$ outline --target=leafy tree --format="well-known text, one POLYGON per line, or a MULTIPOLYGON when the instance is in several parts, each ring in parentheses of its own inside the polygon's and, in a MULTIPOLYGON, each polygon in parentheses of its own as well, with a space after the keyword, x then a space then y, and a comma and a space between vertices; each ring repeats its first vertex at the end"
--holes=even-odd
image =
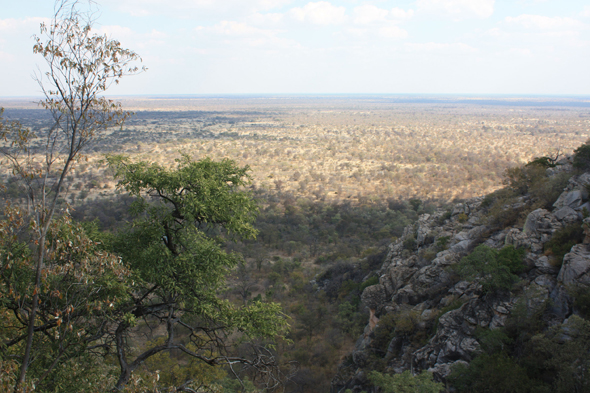
MULTIPOLYGON (((127 298, 129 272, 117 257, 101 250, 100 245, 90 239, 81 225, 71 221, 70 216, 62 215, 51 223, 45 241, 45 255, 39 291, 34 340, 34 356, 28 367, 29 380, 34 379, 38 391, 53 391, 70 386, 81 392, 85 391, 103 370, 91 353, 104 354, 105 347, 97 340, 109 320, 115 316, 114 309, 127 298)), ((22 229, 28 218, 18 207, 6 207, 4 220, 0 221, 0 297, 1 301, 0 338, 3 344, 0 353, 0 361, 8 361, 21 358, 27 339, 28 316, 33 306, 35 256, 29 245, 35 240, 34 233, 22 229)), ((21 382, 19 390, 26 389, 27 385, 21 382)))
POLYGON ((432 374, 426 371, 423 371, 419 374, 414 376, 408 369, 402 373, 391 375, 382 374, 376 371, 371 371, 369 374, 369 380, 374 384, 382 389, 384 393, 438 393, 444 390, 444 384, 433 381, 432 374))
POLYGON ((241 260, 240 255, 224 252, 223 241, 254 237, 256 232, 252 225, 258 209, 250 194, 242 189, 249 182, 248 167, 240 168, 231 160, 216 162, 207 159, 196 162, 185 156, 178 160, 176 168, 170 169, 144 162, 134 163, 120 156, 110 156, 107 160, 119 181, 118 186, 137 198, 133 207, 137 217, 130 227, 115 240, 114 249, 133 273, 134 284, 130 301, 119 309, 119 318, 111 333, 121 370, 116 389, 122 390, 141 363, 160 352, 174 350, 211 365, 242 363, 265 370, 268 386, 278 384, 276 364, 270 351, 261 347, 253 347, 255 360, 230 355, 230 335, 241 333, 248 337, 272 338, 281 334, 286 325, 278 304, 253 301, 240 307, 216 296, 225 287, 225 278, 241 260), (160 326, 166 329, 166 339, 138 353, 131 351, 127 344, 139 319, 152 328, 160 326))
POLYGON ((26 191, 27 217, 31 230, 28 246, 34 249, 29 260, 29 267, 34 274, 25 277, 33 287, 31 293, 20 293, 21 299, 28 299, 24 321, 27 332, 15 391, 24 384, 28 368, 35 357, 33 353, 34 337, 44 331, 38 329, 45 324, 39 318, 40 296, 49 289, 43 288, 48 255, 48 237, 69 172, 78 161, 84 148, 109 127, 121 124, 129 114, 119 106, 101 95, 113 83, 117 83, 125 75, 137 73, 139 69, 132 64, 141 58, 135 53, 122 47, 118 41, 92 33, 92 17, 81 12, 75 0, 57 0, 54 16, 49 24, 41 24, 41 36, 35 36, 34 53, 41 55, 45 61, 46 72, 36 77, 46 98, 38 103, 52 114, 53 124, 37 135, 15 123, 5 123, 0 118, 0 138, 6 141, 0 152, 8 161, 13 173, 19 178, 26 191))

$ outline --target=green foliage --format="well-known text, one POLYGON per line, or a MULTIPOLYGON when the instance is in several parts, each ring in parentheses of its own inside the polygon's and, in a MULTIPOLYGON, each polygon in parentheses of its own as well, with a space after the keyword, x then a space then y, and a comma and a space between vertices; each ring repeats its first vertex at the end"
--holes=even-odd
POLYGON ((395 328, 395 336, 403 336, 410 335, 416 331, 416 327, 419 321, 420 317, 420 313, 417 311, 409 309, 403 309, 398 312, 394 314, 395 328))
POLYGON ((380 373, 376 371, 371 371, 369 374, 369 380, 375 385, 381 388, 383 393, 438 393, 444 390, 444 384, 434 381, 431 373, 424 371, 417 375, 412 375, 410 371, 407 370, 400 374, 389 375, 380 373))
POLYGON ((569 253, 571 249, 574 245, 582 242, 584 238, 584 232, 581 223, 574 223, 555 232, 552 237, 544 246, 545 255, 551 255, 554 257, 556 266, 561 266, 565 254, 569 253))
POLYGON ((405 240, 404 239, 403 245, 404 249, 412 251, 416 249, 417 246, 417 242, 415 237, 410 237, 405 240))
POLYGON ((455 389, 460 393, 535 393, 539 391, 536 384, 531 381, 527 375, 525 370, 520 366, 510 357, 502 352, 490 355, 485 353, 478 356, 471 361, 469 365, 461 364, 454 366, 448 380, 455 389))
POLYGON ((585 285, 580 284, 575 286, 568 288, 568 293, 573 299, 573 304, 574 308, 582 317, 586 319, 590 319, 590 288, 585 285))
POLYGON ((587 141, 586 143, 577 148, 574 152, 573 162, 573 166, 578 169, 583 170, 590 168, 590 143, 587 141))
POLYGON ((436 239, 436 245, 439 250, 442 251, 446 249, 449 241, 450 241, 450 236, 442 236, 436 239))
POLYGON ((506 187, 486 196, 482 202, 482 206, 488 209, 488 215, 490 219, 490 224, 502 228, 524 221, 529 213, 538 208, 551 209, 553 204, 557 199, 566 185, 571 174, 564 172, 560 172, 551 176, 547 175, 546 166, 533 162, 524 166, 510 168, 505 172, 504 183, 506 187), (530 197, 524 201, 521 197, 526 195, 530 197))
POLYGON ((422 201, 420 199, 414 198, 412 199, 410 199, 409 202, 411 206, 414 211, 418 211, 422 205, 422 201))
POLYGON ((359 288, 359 292, 362 293, 364 290, 366 288, 373 285, 379 284, 379 277, 375 276, 372 276, 362 283, 359 288))
POLYGON ((497 255, 497 259, 499 264, 507 267, 512 274, 520 274, 524 269, 523 259, 526 253, 524 249, 518 247, 518 249, 511 245, 507 245, 500 250, 497 255))
POLYGON ((392 313, 388 313, 380 318, 378 323, 373 333, 373 338, 370 345, 379 354, 383 357, 385 356, 387 348, 390 342, 396 335, 395 331, 396 327, 395 315, 392 313))
POLYGON ((508 347, 514 341, 507 334, 503 329, 478 329, 476 332, 476 336, 480 344, 482 350, 491 355, 495 353, 503 352, 507 351, 508 347))
MULTIPOLYGON (((132 206, 137 217, 131 226, 113 241, 114 248, 134 274, 135 284, 133 291, 134 301, 124 306, 137 317, 149 318, 156 315, 160 321, 172 320, 167 325, 167 345, 156 345, 147 351, 152 356, 169 348, 178 348, 193 358, 216 356, 211 354, 212 345, 223 348, 226 339, 222 338, 239 332, 249 337, 272 338, 283 333, 286 325, 278 304, 252 301, 239 307, 217 296, 225 287, 225 277, 243 260, 239 254, 225 252, 223 246, 226 241, 253 237, 257 233, 252 224, 259 209, 250 194, 243 189, 249 180, 247 167, 241 168, 229 160, 217 162, 207 159, 196 162, 185 156, 178 160, 176 168, 170 169, 144 162, 133 163, 120 156, 111 156, 106 159, 119 180, 118 185, 137 199, 132 206), (188 344, 174 339, 174 324, 182 324, 183 328, 193 329, 188 344), (151 304, 159 304, 156 309, 151 304)), ((121 322, 118 331, 129 335, 134 327, 128 322, 121 322)), ((292 267, 277 261, 275 274, 281 278, 279 271, 289 271, 292 267)), ((122 371, 118 386, 123 386, 129 378, 121 361, 122 371)), ((136 366, 131 353, 125 354, 123 346, 116 349, 131 358, 125 363, 136 366)), ((215 363, 223 361, 221 356, 215 363)))
POLYGON ((539 165, 527 165, 523 166, 506 169, 504 183, 513 191, 520 195, 526 194, 533 185, 546 177, 546 173, 545 168, 539 165))
POLYGON ((550 386, 552 392, 560 393, 573 392, 585 392, 590 391, 590 322, 589 322, 573 314, 564 325, 559 325, 549 329, 543 334, 533 336, 527 345, 524 358, 525 364, 530 373, 550 386))
POLYGON ((533 159, 533 160, 526 164, 526 166, 539 166, 546 169, 547 168, 553 168, 557 166, 557 165, 555 161, 556 160, 551 157, 545 156, 541 156, 543 157, 537 157, 533 159))
POLYGON ((468 219, 469 218, 467 214, 463 213, 461 213, 457 216, 457 220, 461 223, 465 223, 468 219))
POLYGON ((510 245, 499 251, 491 248, 485 245, 480 245, 474 249, 472 253, 462 259, 454 268, 463 280, 471 280, 478 278, 484 292, 490 292, 502 290, 509 290, 518 279, 515 273, 522 271, 522 259, 524 255, 524 251, 515 249, 510 245))
MULTIPOLYGON (((100 338, 104 324, 117 317, 117 308, 129 300, 130 272, 117 257, 106 252, 88 237, 83 227, 64 214, 54 220, 49 228, 45 246, 44 272, 38 293, 39 299, 37 327, 44 333, 34 336, 34 360, 29 364, 28 377, 36 380, 37 391, 68 391, 76 385, 79 392, 92 391, 91 384, 106 377, 106 373, 112 371, 107 365, 100 367, 102 363, 96 356, 104 352, 99 347, 94 355, 87 352, 88 347, 95 345, 100 338)), ((30 283, 33 277, 35 261, 31 246, 34 241, 28 233, 15 237, 24 222, 19 209, 6 208, 5 219, 0 222, 0 339, 4 343, 0 359, 17 358, 23 350, 26 319, 16 317, 20 313, 30 312, 34 288, 30 283)))
POLYGON ((356 336, 361 333, 363 329, 366 322, 366 316, 358 311, 358 307, 348 302, 342 302, 338 307, 338 313, 336 317, 337 326, 345 332, 354 336, 356 336))

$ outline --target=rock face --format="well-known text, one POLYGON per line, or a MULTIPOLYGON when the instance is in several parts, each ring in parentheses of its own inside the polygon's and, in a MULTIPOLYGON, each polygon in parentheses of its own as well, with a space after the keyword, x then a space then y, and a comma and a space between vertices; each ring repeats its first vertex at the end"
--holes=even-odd
POLYGON ((556 279, 565 286, 578 284, 590 286, 590 251, 587 245, 583 244, 572 246, 571 252, 564 256, 563 264, 556 279))
MULTIPOLYGON (((510 227, 492 231, 487 225, 481 197, 455 205, 450 212, 439 211, 421 216, 415 224, 406 228, 402 237, 389 246, 389 251, 378 273, 379 284, 366 288, 361 297, 363 303, 370 311, 370 320, 352 355, 352 363, 342 367, 332 384, 332 392, 341 392, 349 388, 354 392, 363 390, 367 371, 363 369, 370 356, 374 329, 379 329, 379 322, 386 314, 407 315, 416 329, 431 329, 426 343, 410 343, 403 334, 394 334, 392 340, 379 350, 385 354, 389 371, 399 373, 409 369, 415 373, 425 370, 432 372, 437 380, 444 381, 456 363, 469 363, 481 350, 475 334, 477 327, 495 329, 503 326, 516 304, 523 304, 531 313, 543 306, 550 308, 554 324, 561 324, 572 312, 571 300, 568 295, 568 286, 590 286, 590 218, 584 219, 585 243, 576 245, 565 256, 561 268, 551 255, 545 255, 544 246, 555 234, 567 226, 582 220, 584 208, 589 206, 586 186, 590 184, 590 173, 571 177, 567 186, 554 204, 553 210, 537 209, 529 213, 522 228, 510 227), (525 260, 526 270, 520 275, 519 294, 505 293, 485 294, 477 281, 458 281, 451 268, 481 243, 496 249, 509 245, 526 250, 525 260)), ((559 169, 551 168, 551 173, 560 173, 559 169)))

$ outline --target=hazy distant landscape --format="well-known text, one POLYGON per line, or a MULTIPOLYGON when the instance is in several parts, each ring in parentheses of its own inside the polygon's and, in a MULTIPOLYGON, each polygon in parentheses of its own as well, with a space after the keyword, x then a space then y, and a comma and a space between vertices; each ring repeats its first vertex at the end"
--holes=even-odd
MULTIPOLYGON (((487 194, 501 186, 503 172, 507 168, 525 163, 534 157, 558 151, 570 153, 590 136, 590 100, 578 98, 548 97, 470 98, 442 96, 351 96, 253 96, 122 98, 123 107, 136 112, 121 129, 111 130, 109 135, 95 143, 88 156, 88 160, 73 177, 68 197, 73 200, 110 195, 114 190, 114 183, 97 164, 105 153, 124 153, 133 157, 169 165, 183 153, 198 159, 208 157, 219 159, 226 157, 252 168, 253 187, 273 193, 287 193, 297 198, 303 197, 323 201, 348 201, 356 203, 394 198, 417 198, 447 201, 487 194)), ((2 100, 7 119, 18 119, 34 129, 43 126, 43 113, 28 100, 2 100)))

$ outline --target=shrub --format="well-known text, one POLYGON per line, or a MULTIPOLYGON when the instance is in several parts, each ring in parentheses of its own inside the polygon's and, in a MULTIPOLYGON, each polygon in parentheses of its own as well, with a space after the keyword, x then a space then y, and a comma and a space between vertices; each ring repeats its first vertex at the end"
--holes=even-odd
POLYGON ((431 262, 435 258, 438 250, 430 248, 422 253, 421 257, 427 262, 431 262))
POLYGON ((448 242, 450 241, 450 236, 440 236, 436 241, 436 245, 438 249, 442 251, 447 249, 448 242))
POLYGON ((370 345, 375 351, 378 354, 384 357, 386 353, 390 342, 395 336, 396 322, 393 313, 389 313, 381 317, 373 333, 373 338, 370 345))
POLYGON ((582 317, 586 319, 590 319, 590 289, 586 286, 582 285, 573 286, 568 289, 568 294, 574 299, 573 304, 574 308, 582 317))
POLYGON ((458 221, 461 223, 465 223, 468 219, 469 218, 467 214, 463 213, 460 213, 458 216, 458 221))
POLYGON ((379 284, 379 279, 377 276, 373 276, 369 278, 361 284, 359 290, 361 294, 364 290, 366 288, 369 286, 376 285, 374 284, 379 284))
POLYGON ((509 245, 504 247, 499 251, 497 256, 498 262, 502 265, 507 266, 511 274, 520 274, 524 269, 523 260, 526 252, 523 248, 518 249, 511 245, 509 245))
POLYGON ((450 219, 452 216, 452 212, 451 210, 447 210, 437 221, 437 222, 439 225, 443 225, 444 224, 446 220, 450 219))
POLYGON ((545 168, 552 168, 557 166, 555 159, 552 158, 547 156, 543 156, 541 157, 537 157, 533 159, 533 160, 526 164, 526 166, 539 166, 545 168))
POLYGON ((407 238, 403 243, 403 245, 404 249, 412 251, 416 249, 417 243, 415 238, 413 237, 409 237, 411 238, 407 238))
POLYGON ((508 246, 500 251, 491 248, 485 245, 480 245, 474 249, 472 253, 465 257, 456 265, 455 269, 462 279, 467 280, 480 279, 480 283, 484 292, 491 292, 503 290, 509 290, 514 282, 519 279, 514 273, 522 270, 522 259, 525 253, 519 250, 515 250, 512 246, 508 246))
POLYGON ((545 255, 552 255, 555 259, 555 266, 561 266, 564 257, 571 249, 574 245, 582 242, 584 238, 584 234, 581 223, 575 223, 561 229, 561 230, 555 232, 553 236, 544 246, 545 255))
POLYGON ((389 375, 380 373, 376 371, 371 371, 369 374, 369 379, 372 383, 381 388, 383 393, 438 393, 444 390, 444 385, 433 380, 432 374, 426 371, 414 376, 409 370, 407 370, 400 374, 389 375))
POLYGON ((482 392, 491 393, 538 393, 537 384, 530 380, 524 369, 516 363, 516 361, 504 353, 498 353, 491 355, 485 353, 476 357, 469 365, 459 364, 453 367, 451 374, 447 378, 457 392, 462 393, 482 392))
POLYGON ((577 148, 574 152, 573 166, 578 169, 585 170, 590 168, 590 141, 587 141, 586 143, 577 148))

